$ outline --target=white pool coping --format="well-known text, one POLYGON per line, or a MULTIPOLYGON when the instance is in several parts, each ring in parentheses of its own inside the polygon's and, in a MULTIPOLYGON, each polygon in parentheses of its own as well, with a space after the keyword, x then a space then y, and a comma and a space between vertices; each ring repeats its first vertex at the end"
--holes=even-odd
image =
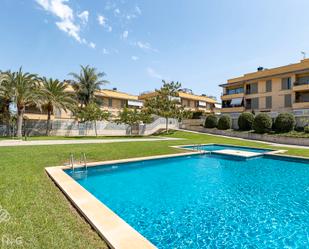
MULTIPOLYGON (((157 247, 155 246, 121 218, 105 205, 63 171, 71 168, 68 166, 56 166, 54 167, 46 167, 45 170, 55 183, 77 209, 90 224, 106 242, 112 249, 152 249, 157 247)), ((185 152, 187 153, 182 153, 145 157, 126 159, 90 163, 86 166, 90 167, 101 166, 115 164, 165 158, 187 156, 201 154, 200 152, 185 152)), ((76 167, 81 167, 81 165, 76 165, 76 167)))

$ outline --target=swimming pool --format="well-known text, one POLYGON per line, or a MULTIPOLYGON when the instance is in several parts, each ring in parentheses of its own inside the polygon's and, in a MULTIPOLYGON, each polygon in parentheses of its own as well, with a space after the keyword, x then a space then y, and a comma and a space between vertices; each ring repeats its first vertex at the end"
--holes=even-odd
MULTIPOLYGON (((247 147, 237 146, 228 145, 212 144, 207 144, 205 145, 201 145, 197 148, 199 148, 199 150, 210 151, 210 152, 215 151, 225 150, 227 149, 243 151, 253 152, 260 153, 264 153, 272 151, 271 149, 263 149, 247 147)), ((197 147, 193 145, 192 145, 190 146, 185 146, 182 148, 193 149, 197 147)))
MULTIPOLYGON (((292 248, 309 248, 309 167, 307 161, 285 160, 270 156, 259 157, 247 160, 235 160, 231 158, 205 154, 134 162, 105 166, 89 167, 86 177, 76 177, 76 181, 98 199, 106 205, 159 248, 292 248)), ((76 176, 70 169, 65 172, 74 178, 76 176)))

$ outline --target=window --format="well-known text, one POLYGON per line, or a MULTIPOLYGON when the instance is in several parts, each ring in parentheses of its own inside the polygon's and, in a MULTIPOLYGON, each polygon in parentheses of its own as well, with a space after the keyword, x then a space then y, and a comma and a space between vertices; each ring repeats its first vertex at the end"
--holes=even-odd
POLYGON ((282 90, 286 90, 291 89, 291 78, 289 77, 285 78, 282 78, 282 85, 281 83, 282 87, 282 90))
POLYGON ((272 96, 267 96, 266 99, 266 109, 271 109, 272 107, 272 96))
POLYGON ((226 92, 227 95, 236 94, 243 93, 244 91, 244 89, 242 88, 236 88, 234 89, 227 89, 226 92))
POLYGON ((112 98, 109 98, 108 102, 108 106, 111 107, 112 107, 112 102, 113 104, 112 98))
POLYGON ((124 108, 126 105, 126 100, 121 100, 121 108, 124 108))
POLYGON ((246 85, 246 93, 249 94, 253 94, 258 93, 258 83, 256 82, 254 83, 253 83, 246 85))
POLYGON ((285 95, 284 96, 284 107, 291 107, 292 106, 291 95, 292 94, 287 94, 285 95))
POLYGON ((259 98, 252 98, 251 101, 251 108, 254 109, 259 109, 259 98))
POLYGON ((272 90, 272 80, 267 80, 266 83, 266 92, 271 92, 272 90))

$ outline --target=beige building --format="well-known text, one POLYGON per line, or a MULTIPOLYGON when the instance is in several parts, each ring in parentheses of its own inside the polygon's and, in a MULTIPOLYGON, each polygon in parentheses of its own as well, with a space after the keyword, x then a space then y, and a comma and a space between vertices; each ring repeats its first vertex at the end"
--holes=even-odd
POLYGON ((293 112, 297 115, 309 115, 309 59, 305 59, 297 63, 270 69, 265 69, 261 67, 255 72, 245 74, 240 77, 229 79, 226 84, 219 85, 223 88, 223 93, 221 97, 222 103, 221 113, 237 114, 245 111, 264 112, 268 112, 272 115, 276 115, 281 112, 293 112))
MULTIPOLYGON (((132 95, 127 93, 121 92, 115 88, 112 90, 105 89, 103 90, 97 91, 96 96, 102 101, 101 108, 102 110, 106 110, 111 113, 113 117, 116 117, 121 110, 125 107, 132 108, 142 108, 143 102, 138 99, 138 96, 132 95)), ((42 111, 35 107, 30 107, 26 109, 25 118, 31 120, 46 120, 47 116, 46 111, 42 110, 42 111)), ((51 116, 52 120, 57 119, 67 120, 74 119, 73 115, 70 111, 66 112, 63 110, 55 110, 55 114, 51 116)), ((67 90, 69 94, 74 91, 70 85, 67 90)))
MULTIPOLYGON (((190 91, 186 90, 187 91, 183 90, 178 92, 178 97, 175 97, 183 107, 187 110, 189 110, 195 112, 201 111, 205 113, 213 113, 216 107, 215 104, 216 104, 216 100, 212 98, 202 95, 198 95, 194 94, 190 91)), ((149 92, 147 93, 142 93, 139 97, 139 99, 144 101, 145 99, 154 97, 156 94, 156 92, 149 92)))

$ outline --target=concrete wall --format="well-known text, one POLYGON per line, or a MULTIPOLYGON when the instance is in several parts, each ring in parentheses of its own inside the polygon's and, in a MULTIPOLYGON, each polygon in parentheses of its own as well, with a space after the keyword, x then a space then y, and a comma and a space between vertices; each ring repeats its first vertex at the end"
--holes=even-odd
MULTIPOLYGON (((156 118, 153 123, 147 124, 141 124, 133 127, 123 124, 119 124, 112 122, 105 121, 97 122, 97 134, 100 136, 114 136, 137 135, 150 135, 157 132, 162 129, 165 129, 166 123, 164 118, 156 118)), ((89 122, 85 123, 79 123, 73 120, 54 120, 50 122, 52 126, 51 135, 58 136, 95 136, 95 128, 94 123, 89 122)), ((28 136, 32 136, 45 135, 46 131, 46 120, 31 121, 27 120, 24 125, 24 130, 28 136)), ((169 119, 169 129, 179 129, 179 122, 175 119, 169 119)), ((5 136, 7 131, 4 125, 0 127, 0 136, 5 136)))

